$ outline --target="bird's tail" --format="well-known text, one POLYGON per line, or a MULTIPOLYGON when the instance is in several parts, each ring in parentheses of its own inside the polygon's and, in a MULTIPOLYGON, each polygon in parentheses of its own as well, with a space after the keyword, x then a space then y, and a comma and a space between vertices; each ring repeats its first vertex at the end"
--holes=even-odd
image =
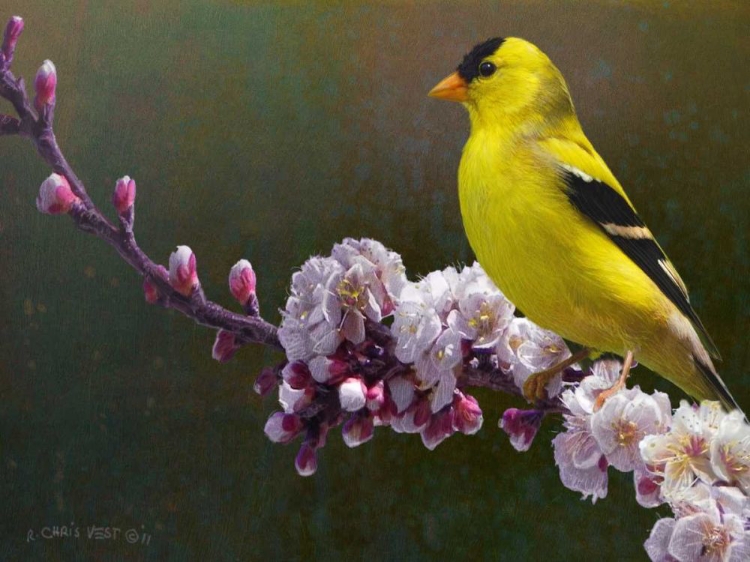
POLYGON ((720 377, 708 358, 703 359, 698 355, 694 353, 693 359, 696 369, 702 380, 703 384, 702 386, 708 390, 713 396, 704 396, 704 398, 714 399, 718 399, 727 411, 742 410, 731 394, 726 385, 720 377))

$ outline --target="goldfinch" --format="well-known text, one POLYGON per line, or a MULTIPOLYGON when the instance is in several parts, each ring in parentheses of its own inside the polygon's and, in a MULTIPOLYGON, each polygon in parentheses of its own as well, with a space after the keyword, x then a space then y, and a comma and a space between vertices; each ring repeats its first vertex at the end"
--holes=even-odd
MULTIPOLYGON (((685 284, 639 215, 620 184, 582 131, 565 81, 559 70, 539 48, 520 38, 493 38, 472 48, 455 71, 430 91, 431 97, 461 102, 469 112, 471 132, 463 151, 458 173, 460 209, 467 237, 479 261, 493 281, 531 321, 585 347, 583 352, 570 360, 577 360, 590 351, 615 353, 625 357, 620 388, 634 359, 671 381, 697 399, 719 399, 728 410, 739 408, 713 365, 711 357, 719 358, 719 352, 690 304, 685 284)), ((544 384, 563 364, 529 379, 523 390, 529 400, 543 395, 544 384)))

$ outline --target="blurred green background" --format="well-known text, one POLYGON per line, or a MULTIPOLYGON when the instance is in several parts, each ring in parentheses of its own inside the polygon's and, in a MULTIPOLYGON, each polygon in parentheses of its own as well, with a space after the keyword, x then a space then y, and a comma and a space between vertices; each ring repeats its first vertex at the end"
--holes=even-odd
MULTIPOLYGON (((176 244, 189 244, 197 254, 200 277, 210 297, 231 307, 225 275, 238 258, 250 258, 258 272, 262 313, 276 323, 292 271, 313 253, 325 253, 344 236, 372 236, 400 252, 411 276, 472 259, 459 217, 455 175, 469 120, 460 106, 427 99, 426 92, 476 43, 494 35, 518 35, 537 43, 565 74, 586 132, 622 183, 691 288, 693 302, 726 359, 719 369, 741 405, 750 408, 750 163, 748 3, 744 2, 494 2, 282 3, 221 1, 5 0, 0 16, 21 15, 27 20, 13 70, 31 80, 43 58, 54 59, 59 76, 56 134, 67 156, 97 202, 106 210, 115 179, 127 173, 138 181, 136 233, 144 250, 164 263, 176 244)), ((431 560, 506 560, 644 560, 642 545, 657 517, 668 512, 638 508, 629 477, 610 471, 610 495, 593 506, 560 484, 549 444, 561 423, 548 419, 530 452, 518 455, 495 424, 502 411, 519 400, 479 391, 486 427, 475 437, 455 436, 430 453, 416 437, 379 429, 373 442, 351 451, 332 433, 315 476, 303 480, 292 468, 296 448, 270 444, 261 429, 276 405, 251 393, 258 369, 281 359, 276 352, 245 347, 231 364, 220 365, 209 357, 214 333, 143 301, 140 280, 105 244, 75 230, 66 218, 39 215, 33 204, 38 185, 49 173, 25 139, 2 137, 0 141, 0 470, 0 560, 431 560), (89 525, 133 528, 152 537, 148 545, 84 538, 89 525), (28 530, 73 525, 82 537, 27 542, 28 530)), ((650 389, 655 381, 640 367, 635 380, 650 389)), ((681 393, 660 380, 676 403, 681 393)))

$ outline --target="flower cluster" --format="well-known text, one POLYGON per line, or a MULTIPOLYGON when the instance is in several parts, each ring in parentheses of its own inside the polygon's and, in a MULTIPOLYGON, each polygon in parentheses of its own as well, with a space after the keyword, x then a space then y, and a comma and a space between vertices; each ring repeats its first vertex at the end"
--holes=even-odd
MULTIPOLYGON (((691 405, 684 401, 673 413, 665 393, 646 394, 637 387, 622 390, 609 398, 599 410, 595 410, 596 397, 604 390, 613 386, 619 374, 620 362, 608 360, 593 364, 590 374, 561 393, 566 431, 555 437, 552 442, 562 482, 565 486, 594 500, 606 497, 608 467, 633 474, 637 502, 646 508, 668 503, 676 517, 658 520, 644 546, 652 560, 661 562, 703 560, 730 561, 747 560, 750 555, 750 502, 750 426, 740 410, 727 414, 718 402, 706 401, 699 405, 691 405)), ((508 410, 505 415, 516 439, 535 432, 534 425, 539 421, 528 413, 508 410)))
MULTIPOLYGON (((529 370, 519 378, 520 383, 541 362, 548 362, 567 350, 561 340, 522 319, 514 318, 514 307, 495 287, 478 264, 458 270, 452 267, 431 273, 417 282, 407 281, 401 257, 376 241, 347 239, 334 246, 331 257, 311 257, 294 276, 278 336, 289 359, 280 372, 279 401, 285 411, 270 416, 265 433, 274 441, 287 442, 304 432, 305 438, 296 462, 299 474, 312 474, 317 461, 314 452, 322 446, 329 428, 343 423, 343 439, 350 448, 370 440, 376 426, 389 426, 396 432, 419 433, 425 446, 432 449, 455 432, 472 434, 479 430, 484 418, 475 398, 465 393, 459 381, 465 366, 477 366, 481 360, 496 366, 502 364, 511 378, 514 364, 529 370)), ((268 391, 270 385, 258 383, 258 387, 268 391)))
POLYGON ((680 560, 708 560, 737 561, 750 559, 750 497, 750 426, 741 411, 725 414, 718 402, 704 402, 698 407, 683 401, 674 414, 670 430, 664 434, 646 436, 640 443, 640 453, 650 476, 658 485, 658 502, 669 502, 676 517, 658 520, 644 546, 653 561, 680 560))

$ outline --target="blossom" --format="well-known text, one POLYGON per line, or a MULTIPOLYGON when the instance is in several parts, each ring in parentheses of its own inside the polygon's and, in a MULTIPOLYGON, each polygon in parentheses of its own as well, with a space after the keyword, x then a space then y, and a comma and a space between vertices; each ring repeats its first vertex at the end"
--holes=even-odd
POLYGON ((331 277, 343 270, 339 262, 331 258, 314 257, 307 260, 298 272, 292 276, 292 293, 287 301, 281 325, 278 331, 278 336, 289 360, 307 360, 317 355, 330 355, 334 353, 343 339, 336 326, 331 323, 324 313, 323 302, 327 292, 326 287, 331 277))
POLYGON ((460 391, 456 391, 453 400, 453 408, 455 412, 453 423, 454 429, 468 435, 472 435, 476 433, 481 429, 483 422, 483 414, 476 399, 472 396, 466 395, 460 391))
POLYGON ((392 418, 391 422, 391 426, 393 430, 399 433, 418 433, 422 431, 430 421, 432 417, 432 413, 429 399, 423 396, 418 396, 404 412, 399 414, 392 418))
POLYGON ((464 267, 460 273, 452 275, 449 269, 444 271, 444 275, 449 283, 453 299, 457 304, 458 314, 453 318, 454 326, 461 334, 463 338, 471 340, 474 348, 482 350, 490 350, 498 343, 503 333, 507 329, 514 317, 514 306, 491 281, 479 264, 475 262, 471 267, 464 267))
POLYGON ((455 412, 451 407, 436 414, 432 415, 428 423, 421 432, 421 436, 423 443, 429 450, 433 450, 443 441, 454 433, 454 422, 455 412))
MULTIPOLYGON (((14 52, 18 39, 24 28, 24 22, 22 18, 18 16, 12 16, 8 21, 5 28, 2 44, 0 48, 0 59, 4 58, 5 64, 9 64, 13 57, 14 52)), ((0 60, 0 64, 2 64, 3 60, 0 60)))
POLYGON ((314 387, 310 386, 298 389, 293 388, 288 382, 284 380, 279 387, 279 395, 278 400, 285 413, 299 413, 312 403, 315 396, 315 391, 314 387))
POLYGON ((50 104, 54 102, 56 89, 57 79, 56 69, 54 63, 49 60, 45 60, 39 69, 35 77, 34 86, 36 91, 35 106, 39 112, 46 104, 50 104))
POLYGON ((459 364, 462 358, 460 335, 449 326, 441 334, 430 349, 418 357, 416 363, 416 372, 417 378, 421 383, 420 388, 425 389, 431 388, 430 398, 432 411, 437 412, 453 400, 453 393, 456 386, 456 378, 452 369, 459 364))
POLYGON ((282 378, 292 389, 299 390, 303 390, 310 385, 312 376, 309 368, 304 362, 298 361, 294 361, 286 364, 282 370, 282 378))
POLYGON ((67 179, 63 176, 59 174, 53 173, 41 184, 36 201, 37 208, 40 212, 48 214, 63 214, 69 212, 72 207, 79 199, 72 191, 67 179))
POLYGON ((349 377, 340 384, 338 389, 339 393, 339 398, 342 409, 350 412, 354 412, 365 407, 366 403, 366 397, 367 389, 363 381, 357 377, 349 377))
POLYGON ((656 507, 664 502, 661 487, 661 483, 662 479, 643 467, 637 467, 633 473, 634 486, 636 493, 636 501, 642 506, 648 508, 656 507))
POLYGON ((591 419, 591 431, 610 464, 620 471, 632 471, 641 464, 639 443, 645 435, 661 433, 667 430, 670 419, 670 410, 669 399, 665 394, 657 392, 651 397, 636 387, 616 394, 608 399, 600 410, 594 413, 591 419))
POLYGON ((317 471, 317 456, 315 448, 306 442, 307 443, 303 443, 295 459, 295 468, 300 476, 311 476, 317 471))
POLYGON ((342 359, 334 355, 330 356, 317 356, 309 361, 309 369, 313 377, 317 382, 325 384, 335 384, 351 374, 351 370, 348 363, 342 359))
POLYGON ((498 425, 502 429, 508 434, 511 444, 517 451, 522 452, 527 451, 530 447, 541 425, 542 420, 544 416, 542 411, 534 410, 521 410, 514 408, 510 408, 505 411, 498 425))
POLYGON ((332 326, 336 326, 340 332, 341 336, 355 344, 361 344, 365 339, 365 318, 378 322, 382 319, 381 306, 385 294, 380 283, 375 276, 373 267, 358 263, 349 268, 346 272, 340 271, 331 275, 326 284, 326 290, 323 301, 323 312, 326 319, 332 326))
POLYGON ((372 268, 377 278, 382 284, 387 294, 381 305, 381 311, 384 316, 391 314, 395 305, 395 300, 399 298, 401 291, 407 283, 404 266, 400 255, 388 249, 381 243, 372 239, 364 238, 359 241, 351 238, 345 238, 341 244, 334 245, 331 256, 336 259, 347 269, 358 263, 372 268))
POLYGON ((240 347, 233 333, 225 330, 218 330, 212 350, 212 357, 219 362, 227 362, 232 358, 240 347))
POLYGON ((750 427, 747 423, 741 411, 735 410, 724 417, 714 435, 710 447, 711 464, 715 472, 726 482, 739 485, 746 493, 750 492, 750 427))
POLYGON ((415 394, 415 388, 413 382, 403 376, 395 376, 386 380, 390 394, 390 395, 396 407, 397 413, 403 412, 413 401, 415 394))
POLYGON ((428 351, 441 332, 441 321, 434 308, 428 307, 424 300, 411 300, 400 303, 395 312, 394 319, 391 329, 393 335, 396 339, 395 356, 404 363, 412 363, 422 354, 428 351))
POLYGON ((676 522, 674 518, 663 518, 658 520, 652 529, 649 537, 644 544, 645 549, 652 562, 678 562, 668 551, 669 543, 673 533, 676 522))
POLYGON ((265 425, 264 432, 271 441, 278 443, 287 443, 296 437, 304 427, 301 419, 297 415, 280 412, 275 412, 270 416, 265 425))
POLYGON ((127 175, 117 180, 113 193, 112 202, 119 214, 122 214, 126 212, 133 206, 136 194, 136 182, 127 175))
POLYGON ((256 291, 256 275, 249 261, 241 258, 231 269, 228 279, 230 291, 236 300, 243 306, 247 304, 256 291))
POLYGON ((278 379, 274 370, 270 366, 262 369, 254 384, 254 391, 261 396, 265 396, 271 392, 274 388, 278 386, 278 379))
POLYGON ((575 391, 568 389, 562 395, 561 400, 571 413, 563 415, 566 432, 558 434, 552 442, 556 464, 559 468, 562 483, 568 488, 582 493, 585 500, 590 495, 594 504, 597 499, 606 497, 608 480, 607 475, 608 462, 591 430, 591 411, 586 401, 580 401, 578 395, 579 386, 575 391))
POLYGON ((652 472, 662 477, 662 492, 668 500, 679 490, 691 486, 696 478, 710 484, 716 480, 716 475, 710 461, 709 448, 714 433, 717 415, 724 416, 719 402, 705 401, 698 407, 693 407, 683 400, 673 416, 670 430, 666 433, 658 435, 647 435, 640 443, 640 453, 643 461, 652 468, 652 472))
MULTIPOLYGON (((516 385, 521 389, 530 375, 554 366, 572 355, 562 338, 550 331, 542 329, 526 318, 513 318, 499 342, 497 348, 498 359, 506 371, 512 370, 513 378, 516 385)), ((546 386, 548 395, 553 396, 558 395, 562 387, 561 374, 554 377, 546 386)))
POLYGON ((366 406, 370 411, 375 412, 381 409, 386 402, 385 385, 383 381, 379 380, 372 386, 368 387, 366 395, 366 406))
POLYGON ((750 543, 745 533, 742 519, 734 514, 721 512, 715 503, 703 511, 677 519, 674 524, 668 546, 668 553, 676 559, 688 561, 696 560, 741 562, 750 558, 750 543))
POLYGON ((372 439, 374 432, 373 418, 369 415, 354 415, 345 423, 342 429, 342 433, 343 439, 346 445, 351 448, 358 446, 372 439))
POLYGON ((169 280, 172 287, 185 296, 189 296, 198 285, 198 281, 196 261, 195 255, 189 246, 182 245, 177 247, 176 251, 171 254, 169 260, 169 280))

